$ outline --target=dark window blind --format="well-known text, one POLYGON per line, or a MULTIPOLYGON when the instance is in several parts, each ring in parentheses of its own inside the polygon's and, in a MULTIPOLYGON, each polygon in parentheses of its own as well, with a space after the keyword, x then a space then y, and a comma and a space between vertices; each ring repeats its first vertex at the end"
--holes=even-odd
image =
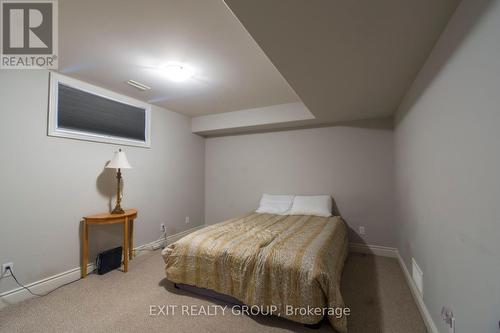
POLYGON ((142 141, 146 141, 146 110, 142 108, 136 107, 99 96, 58 83, 58 115, 57 122, 58 128, 128 139, 142 141))

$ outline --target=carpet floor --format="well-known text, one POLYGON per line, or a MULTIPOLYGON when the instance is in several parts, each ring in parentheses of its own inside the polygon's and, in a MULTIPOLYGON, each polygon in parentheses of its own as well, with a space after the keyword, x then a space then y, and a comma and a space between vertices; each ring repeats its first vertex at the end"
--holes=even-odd
MULTIPOLYGON (((175 315, 150 315, 150 305, 156 314, 161 312, 156 306, 187 305, 197 313, 202 305, 225 305, 222 303, 176 289, 165 279, 163 262, 158 251, 137 256, 131 263, 129 272, 125 274, 119 271, 115 271, 102 276, 94 275, 59 289, 47 296, 26 301, 0 310, 0 332, 145 332, 300 332, 311 333, 334 332, 327 321, 317 330, 306 328, 299 324, 273 316, 258 316, 234 315, 229 308, 223 315, 221 310, 204 315, 197 316, 181 314, 181 310, 177 308, 175 315)), ((427 332, 398 263, 396 259, 357 254, 351 254, 347 260, 342 279, 342 292, 346 305, 352 310, 348 320, 349 333, 375 333, 379 332, 402 333, 414 333, 427 332)))

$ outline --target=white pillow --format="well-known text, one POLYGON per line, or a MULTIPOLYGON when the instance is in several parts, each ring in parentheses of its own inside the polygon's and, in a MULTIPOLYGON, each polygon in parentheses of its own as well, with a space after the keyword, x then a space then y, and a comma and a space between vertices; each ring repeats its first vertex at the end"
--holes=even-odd
POLYGON ((314 196, 295 196, 293 202, 289 215, 310 215, 328 217, 332 215, 332 199, 330 195, 316 195, 314 196))
POLYGON ((279 195, 263 194, 261 198, 259 208, 255 211, 258 213, 266 213, 284 215, 288 213, 292 205, 294 196, 288 195, 279 195))

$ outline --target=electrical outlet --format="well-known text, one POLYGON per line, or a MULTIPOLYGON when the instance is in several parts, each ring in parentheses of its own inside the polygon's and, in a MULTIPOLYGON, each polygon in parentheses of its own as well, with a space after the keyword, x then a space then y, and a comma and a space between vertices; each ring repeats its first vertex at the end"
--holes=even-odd
POLYGON ((453 312, 450 307, 446 306, 443 306, 441 312, 441 318, 448 328, 448 332, 451 333, 455 333, 455 318, 453 312))
POLYGON ((6 277, 11 276, 11 270, 13 273, 14 268, 13 267, 13 263, 11 262, 3 264, 2 264, 1 268, 1 272, 0 276, 2 277, 6 277), (10 268, 10 270, 7 269, 10 268))
POLYGON ((191 217, 187 216, 185 218, 185 224, 189 224, 190 222, 190 218, 191 217))
POLYGON ((359 226, 359 234, 361 235, 365 235, 365 226, 359 226))

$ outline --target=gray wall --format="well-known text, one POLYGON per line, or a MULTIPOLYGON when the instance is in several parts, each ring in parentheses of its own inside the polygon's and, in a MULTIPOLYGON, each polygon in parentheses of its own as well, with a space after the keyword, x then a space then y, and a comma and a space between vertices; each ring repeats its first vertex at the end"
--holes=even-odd
POLYGON ((395 134, 396 150, 397 190, 400 212, 399 249, 408 267, 413 256, 424 272, 424 301, 440 331, 448 332, 440 318, 441 305, 451 305, 456 317, 456 332, 499 332, 500 313, 500 200, 500 1, 464 0, 458 9, 411 89, 398 114, 398 123, 395 134))
MULTIPOLYGON (((332 194, 340 212, 350 226, 357 231, 360 225, 366 225, 366 235, 362 238, 369 244, 391 246, 395 246, 393 143, 393 131, 342 127, 322 128, 222 137, 206 139, 205 182, 205 215, 207 224, 215 223, 257 209, 261 193, 289 194, 332 194)), ((355 233, 351 233, 351 240, 358 242, 363 241, 355 233)))
MULTIPOLYGON (((26 284, 79 266, 80 260, 79 221, 82 216, 107 210, 110 198, 115 189, 114 172, 109 170, 103 173, 104 163, 111 159, 118 146, 60 138, 47 137, 48 72, 32 70, 27 71, 3 70, 0 74, 0 201, 1 209, 0 236, 0 264, 12 260, 17 277, 26 284)), ((192 134, 190 118, 158 107, 152 107, 152 149, 123 146, 134 169, 124 171, 124 207, 136 207, 139 211, 135 232, 135 245, 148 243, 160 238, 160 223, 166 223, 170 235, 204 223, 204 139, 192 134), (184 224, 185 216, 190 216, 191 224, 184 224)), ((91 253, 121 244, 121 228, 117 226, 91 227, 91 253)), ((11 279, 0 279, 0 292, 16 288, 11 279)))

